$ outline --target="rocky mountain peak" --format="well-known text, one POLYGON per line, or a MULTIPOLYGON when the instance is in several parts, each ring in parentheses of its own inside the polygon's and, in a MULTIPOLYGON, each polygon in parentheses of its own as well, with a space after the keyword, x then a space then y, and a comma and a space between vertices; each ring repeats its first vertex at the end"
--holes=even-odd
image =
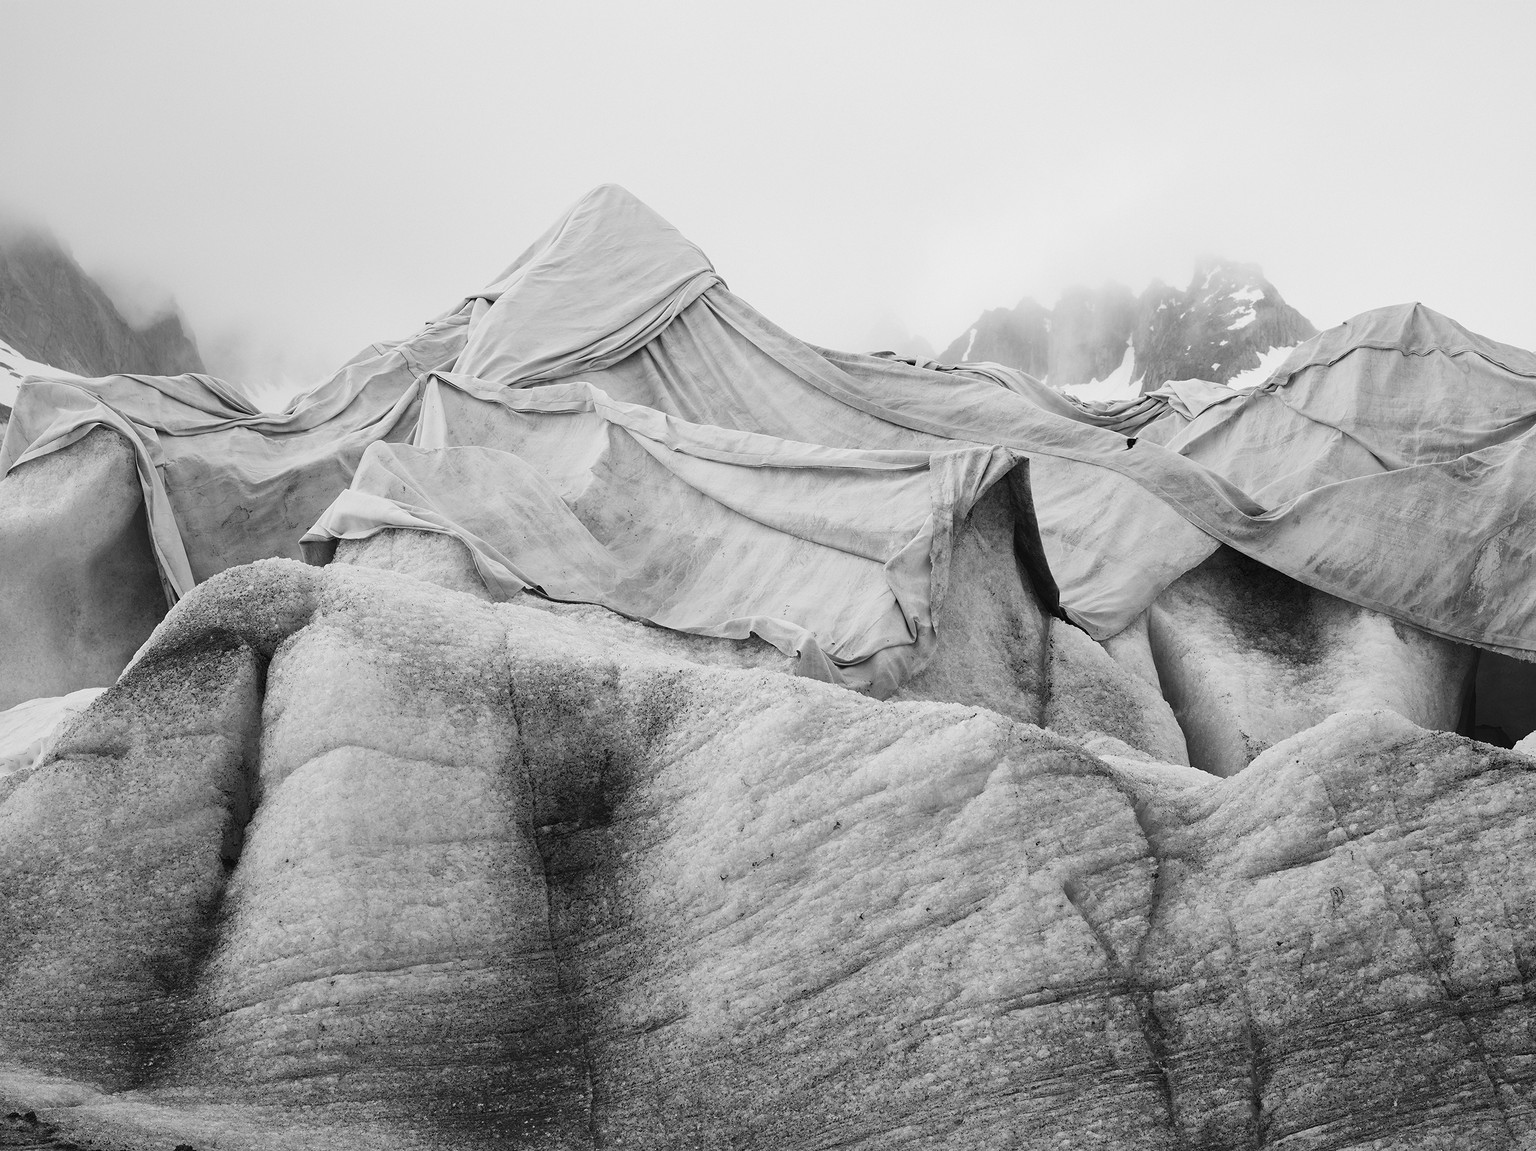
POLYGON ((1106 379, 1122 365, 1137 312, 1137 301, 1130 289, 1118 284, 1107 284, 1097 290, 1071 289, 1063 294, 1051 315, 1048 378, 1063 385, 1106 379))
POLYGON ((1025 297, 1013 309, 999 308, 989 310, 965 333, 958 338, 937 358, 943 362, 990 361, 1016 367, 1036 377, 1044 378, 1050 371, 1049 353, 1051 313, 1033 300, 1025 297))
POLYGON ((1231 262, 1209 257, 1198 261, 1189 286, 1180 294, 1160 284, 1147 289, 1138 315, 1134 343, 1142 390, 1150 390, 1169 380, 1197 378, 1226 383, 1256 366, 1269 349, 1291 346, 1317 333, 1314 325, 1288 304, 1256 265, 1231 262))
POLYGON ((1155 389, 1169 380, 1199 378, 1228 384, 1274 359, 1271 350, 1291 347, 1316 333, 1315 326, 1286 302, 1257 266, 1207 256, 1198 261, 1189 285, 1182 291, 1155 280, 1138 296, 1122 285, 1070 289, 1050 311, 1028 298, 1012 309, 992 309, 946 348, 940 360, 989 360, 1021 369, 1062 389, 1095 390, 1094 398, 1127 397, 1155 389))

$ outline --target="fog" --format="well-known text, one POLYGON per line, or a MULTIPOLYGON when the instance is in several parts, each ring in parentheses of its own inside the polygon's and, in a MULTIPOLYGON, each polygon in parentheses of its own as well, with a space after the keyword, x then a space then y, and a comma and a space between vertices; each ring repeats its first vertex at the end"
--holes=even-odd
POLYGON ((1203 253, 1259 264, 1288 300, 1321 327, 1370 307, 1418 299, 1492 338, 1536 348, 1531 269, 1536 266, 1536 114, 1526 57, 1536 26, 1526 7, 1393 4, 879 4, 667 5, 50 3, 5 3, 0 59, 0 204, 42 218, 128 307, 157 307, 173 292, 213 369, 253 384, 308 384, 371 341, 402 336, 493 277, 587 188, 614 180, 646 200, 707 252, 732 289, 800 337, 825 346, 865 349, 913 336, 940 350, 986 309, 1113 278, 1139 290, 1154 276, 1182 286, 1203 253))

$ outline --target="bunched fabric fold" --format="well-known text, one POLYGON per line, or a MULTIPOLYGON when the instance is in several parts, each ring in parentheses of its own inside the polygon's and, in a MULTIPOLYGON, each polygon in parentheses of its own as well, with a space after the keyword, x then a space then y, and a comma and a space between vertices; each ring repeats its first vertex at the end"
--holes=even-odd
MULTIPOLYGON (((362 531, 365 504, 381 517, 436 514, 483 544, 481 573, 563 595, 550 548, 513 549, 473 505, 503 506, 506 524, 526 521, 534 505, 513 512, 514 490, 560 521, 568 512, 610 554, 616 540, 594 531, 602 512, 545 491, 557 455, 541 441, 565 420, 602 425, 610 460, 671 460, 670 483, 754 523, 772 519, 756 504, 817 466, 783 463, 785 452, 911 453, 933 477, 936 458, 1028 460, 1034 517, 1064 613, 1098 639, 1120 632, 1173 581, 1224 543, 1310 586, 1444 637, 1529 659, 1536 655, 1536 598, 1528 595, 1528 558, 1536 548, 1536 355, 1479 337, 1419 304, 1380 309, 1307 341, 1258 391, 1239 395, 1207 381, 1178 381, 1126 405, 1081 404, 1001 365, 937 366, 814 348, 783 331, 729 291, 700 249, 620 187, 597 188, 495 280, 405 341, 372 347, 280 413, 260 413, 235 386, 206 376, 30 379, 21 386, 0 455, 0 473, 70 444, 93 425, 113 426, 135 449, 158 562, 172 596, 226 567, 268 556, 297 556, 306 530, 362 531), (370 445, 382 443, 369 464, 416 486, 387 514, 353 478, 370 445), (730 475, 776 476, 774 482, 704 482, 715 451, 733 452, 730 475), (742 449, 734 436, 760 437, 778 447, 742 449), (555 412, 581 394, 591 410, 555 412)), ((673 626, 771 630, 770 595, 740 586, 741 603, 691 614, 683 588, 698 557, 685 517, 661 518, 655 550, 688 557, 671 592, 643 598, 570 528, 559 572, 603 583, 601 603, 673 626)), ((804 653, 806 633, 838 668, 870 658, 843 627, 860 606, 854 581, 829 633, 799 617, 784 641, 804 653)), ((844 526, 879 522, 882 484, 849 487, 844 526)), ((961 508, 976 495, 965 486, 952 501, 922 505, 961 508)), ((1001 473, 990 462, 980 469, 980 491, 1001 473)))

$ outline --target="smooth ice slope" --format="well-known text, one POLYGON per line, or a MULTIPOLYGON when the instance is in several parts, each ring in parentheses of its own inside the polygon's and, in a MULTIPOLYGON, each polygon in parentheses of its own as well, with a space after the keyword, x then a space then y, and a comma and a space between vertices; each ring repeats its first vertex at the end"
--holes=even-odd
POLYGON ((1233 775, 1268 747, 1345 710, 1387 708, 1428 729, 1457 730, 1474 665, 1474 651, 1304 586, 1224 547, 1210 559, 1171 585, 1150 610, 1150 637, 1162 688, 1186 734, 1191 763, 1219 775, 1233 775))

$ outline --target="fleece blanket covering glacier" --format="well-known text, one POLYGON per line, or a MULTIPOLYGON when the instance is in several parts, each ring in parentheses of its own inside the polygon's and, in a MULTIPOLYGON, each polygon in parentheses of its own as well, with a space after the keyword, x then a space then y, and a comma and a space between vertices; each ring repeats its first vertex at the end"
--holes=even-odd
MULTIPOLYGON (((776 490, 764 477, 815 472, 819 483, 800 489, 815 508, 840 507, 844 531, 880 514, 869 502, 882 483, 904 488, 906 547, 929 521, 960 513, 1015 460, 1026 458, 1040 536, 1067 615, 1100 639, 1123 629, 1172 581, 1223 542, 1311 586, 1445 637, 1529 658, 1536 654, 1536 598, 1523 593, 1532 546, 1536 355, 1476 336, 1418 304, 1370 312, 1301 345, 1259 391, 1239 396, 1197 381, 1122 405, 1082 404, 998 365, 930 365, 814 348, 783 331, 729 291, 700 249, 620 187, 593 191, 489 285, 404 342, 373 346, 279 414, 258 412, 239 389, 209 376, 27 379, 0 450, 0 472, 67 445, 97 423, 112 425, 136 447, 157 552, 173 595, 227 566, 268 555, 298 556, 301 536, 366 532, 361 504, 375 508, 375 531, 428 508, 472 544, 482 574, 559 595, 526 549, 533 534, 575 540, 554 457, 532 446, 543 433, 517 432, 519 464, 503 460, 511 425, 553 428, 560 421, 536 395, 554 387, 591 405, 592 436, 660 460, 679 451, 665 436, 642 442, 602 413, 629 412, 634 424, 682 436, 689 459, 713 461, 707 499, 747 523, 762 519, 747 504, 776 490), (816 448, 852 453, 915 453, 910 468, 804 468, 816 448), (955 453, 986 464, 961 470, 977 487, 934 500, 935 461, 955 453), (468 511, 483 497, 507 511, 501 520, 468 511), (365 448, 395 444, 359 473, 365 448), (753 438, 752 465, 739 458, 742 434, 753 438)), ((574 594, 668 625, 720 635, 767 618, 756 599, 632 599, 600 564, 574 594)), ((802 550, 759 542, 730 554, 753 556, 754 577, 785 589, 784 603, 848 601, 867 585, 814 564, 816 585, 803 587, 802 550)), ((778 639, 861 665, 872 656, 855 641, 852 608, 792 619, 778 639)), ((688 542, 677 532, 649 532, 636 570, 658 570, 688 542)), ((809 548, 841 548, 836 531, 817 536, 810 513, 779 525, 809 548)), ((923 626, 905 624, 881 634, 916 650, 923 626)), ((945 563, 938 529, 923 574, 931 586, 945 563)), ((667 483, 692 484, 676 468, 667 483)))

